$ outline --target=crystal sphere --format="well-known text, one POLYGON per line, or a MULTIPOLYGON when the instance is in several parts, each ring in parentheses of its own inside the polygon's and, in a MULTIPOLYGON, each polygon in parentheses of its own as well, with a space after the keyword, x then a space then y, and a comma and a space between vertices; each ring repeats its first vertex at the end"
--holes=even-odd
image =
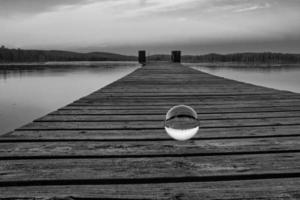
POLYGON ((183 141, 191 139, 192 137, 196 135, 199 129, 199 122, 197 119, 197 114, 195 110, 189 106, 183 105, 178 105, 173 107, 167 112, 165 122, 165 129, 168 135, 174 139, 176 140, 183 141))

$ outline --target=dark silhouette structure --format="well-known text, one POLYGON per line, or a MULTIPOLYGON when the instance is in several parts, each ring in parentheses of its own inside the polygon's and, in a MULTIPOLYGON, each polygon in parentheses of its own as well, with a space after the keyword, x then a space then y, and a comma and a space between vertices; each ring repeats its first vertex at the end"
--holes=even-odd
POLYGON ((145 64, 146 62, 146 51, 144 50, 140 50, 138 53, 138 60, 140 64, 145 64))
POLYGON ((177 63, 181 63, 181 51, 172 51, 171 60, 172 62, 177 63))

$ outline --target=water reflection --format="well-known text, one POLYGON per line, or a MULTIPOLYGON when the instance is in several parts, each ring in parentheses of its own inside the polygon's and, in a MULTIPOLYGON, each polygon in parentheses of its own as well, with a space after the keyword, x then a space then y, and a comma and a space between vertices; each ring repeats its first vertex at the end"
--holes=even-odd
POLYGON ((282 90, 286 90, 294 92, 300 93, 300 65, 263 65, 255 66, 251 65, 231 64, 215 64, 189 63, 184 65, 186 65, 195 69, 212 74, 223 77, 244 82, 250 83, 271 88, 282 90))
POLYGON ((21 65, 7 66, 0 65, 0 135, 14 129, 33 120, 68 104, 79 98, 88 94, 120 78, 136 69, 139 65, 134 62, 93 62, 82 64, 83 62, 73 63, 58 63, 60 64, 46 63, 45 66, 36 64, 27 65, 23 68, 21 65))
POLYGON ((77 62, 51 62, 39 63, 9 64, 0 64, 0 80, 4 80, 11 77, 16 77, 39 76, 64 76, 65 73, 72 72, 77 72, 81 73, 83 71, 96 71, 98 72, 117 69, 121 67, 124 68, 138 66, 136 62, 102 62, 94 61, 96 62, 86 61, 79 61, 77 62))

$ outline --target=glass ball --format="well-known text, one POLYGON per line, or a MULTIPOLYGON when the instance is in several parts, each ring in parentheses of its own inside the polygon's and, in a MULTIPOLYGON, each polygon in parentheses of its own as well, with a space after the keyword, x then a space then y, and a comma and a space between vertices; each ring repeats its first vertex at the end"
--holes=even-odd
POLYGON ((188 140, 195 136, 197 133, 199 129, 199 122, 197 118, 197 114, 195 110, 189 106, 183 105, 178 105, 173 107, 167 112, 165 122, 165 129, 168 135, 174 139, 176 140, 183 141, 188 140))

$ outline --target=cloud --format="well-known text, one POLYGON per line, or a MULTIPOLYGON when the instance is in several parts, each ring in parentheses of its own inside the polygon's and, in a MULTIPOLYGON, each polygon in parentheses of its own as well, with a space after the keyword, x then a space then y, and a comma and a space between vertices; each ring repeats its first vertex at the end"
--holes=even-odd
POLYGON ((208 0, 130 0, 131 4, 137 4, 141 5, 130 10, 125 10, 125 13, 129 16, 133 17, 138 16, 145 16, 153 14, 169 14, 175 12, 180 12, 183 10, 187 10, 192 9, 194 4, 200 1, 201 2, 206 1, 208 0))
POLYGON ((270 7, 272 6, 268 3, 264 3, 266 4, 259 4, 246 6, 246 7, 235 10, 235 12, 245 12, 252 11, 260 9, 265 9, 270 7))
POLYGON ((116 9, 121 17, 128 17, 147 16, 151 15, 156 16, 168 16, 172 17, 178 15, 179 17, 194 16, 201 16, 202 14, 224 12, 240 12, 253 11, 259 9, 271 7, 274 2, 278 2, 278 0, 0 0, 0 16, 5 17, 24 15, 32 15, 45 12, 54 11, 63 7, 80 7, 80 6, 92 3, 99 4, 104 7, 108 6, 113 13, 116 9))
POLYGON ((4 17, 8 17, 22 15, 32 15, 36 14, 50 11, 66 6, 73 6, 84 5, 93 2, 93 0, 0 0, 0 16, 4 17))
POLYGON ((41 47, 66 49, 70 47, 78 48, 95 45, 99 46, 105 44, 109 47, 117 49, 122 46, 127 50, 131 45, 134 52, 137 46, 143 48, 153 45, 153 49, 159 46, 164 46, 168 49, 190 49, 210 48, 221 49, 223 45, 228 51, 235 48, 230 44, 235 42, 242 45, 236 45, 236 49, 240 48, 248 49, 252 44, 267 44, 263 42, 270 39, 274 41, 283 41, 279 43, 274 42, 274 48, 284 46, 288 47, 299 43, 289 41, 291 37, 299 38, 300 32, 300 26, 296 22, 300 20, 300 0, 294 0, 165 0, 0 0, 0 21, 1 25, 0 38, 7 46, 36 48, 41 47), (199 45, 192 48, 194 43, 199 45))
POLYGON ((128 1, 123 0, 117 7, 121 5, 120 14, 121 17, 125 16, 126 17, 155 16, 161 16, 186 18, 189 17, 197 17, 209 14, 213 14, 217 16, 218 14, 229 13, 240 13, 250 11, 254 11, 259 9, 263 9, 271 8, 278 0, 126 0, 128 1))

